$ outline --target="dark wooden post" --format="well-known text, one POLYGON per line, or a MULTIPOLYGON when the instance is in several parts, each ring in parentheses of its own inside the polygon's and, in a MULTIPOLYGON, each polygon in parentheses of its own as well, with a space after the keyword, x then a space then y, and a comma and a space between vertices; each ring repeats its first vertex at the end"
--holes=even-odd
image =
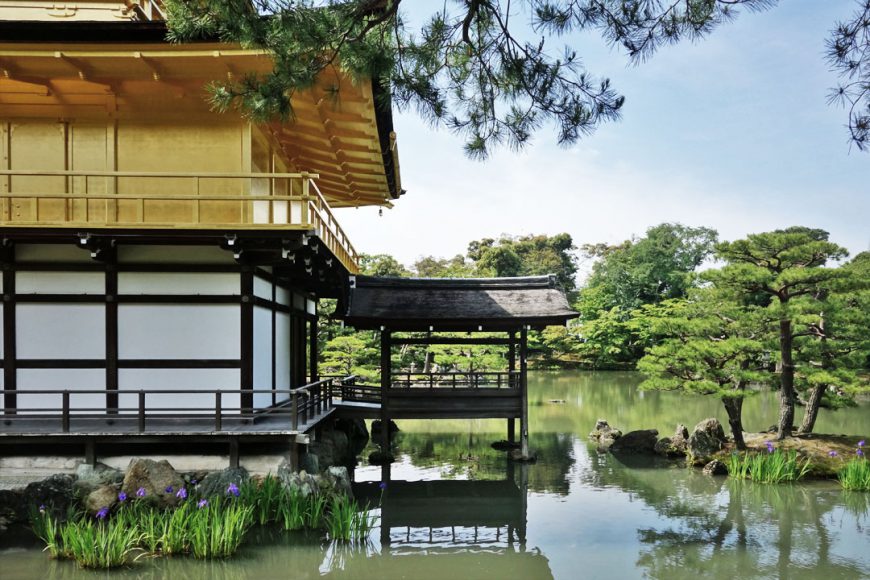
POLYGON ((521 405, 521 454, 523 459, 529 458, 528 435, 528 408, 527 375, 528 335, 528 330, 526 326, 523 326, 521 331, 520 344, 520 378, 521 396, 522 400, 521 405))
POLYGON ((4 414, 9 415, 17 413, 17 397, 15 392, 17 380, 16 357, 16 312, 15 263, 15 247, 10 243, 0 248, 0 259, 2 259, 3 305, 3 358, 4 389, 12 392, 6 392, 4 400, 4 414))
POLYGON ((311 319, 310 328, 310 334, 309 338, 310 342, 309 347, 310 351, 309 355, 310 359, 309 365, 310 373, 310 379, 311 383, 319 381, 318 360, 318 319, 315 317, 311 319))
POLYGON ((241 340, 240 351, 241 358, 240 385, 240 390, 249 392, 242 392, 240 396, 242 414, 253 412, 253 395, 251 391, 254 387, 253 377, 254 373, 254 348, 253 344, 254 326, 254 275, 251 266, 242 266, 240 288, 241 294, 240 317, 241 328, 240 333, 241 340))
POLYGON ((106 373, 105 378, 107 414, 117 414, 119 405, 118 336, 118 281, 117 248, 105 249, 101 254, 106 254, 105 277, 105 341, 106 373))
MULTIPOLYGON (((516 369, 516 333, 512 330, 509 334, 508 369, 509 367, 508 380, 508 389, 514 387, 516 383, 513 382, 513 374, 516 369)), ((507 434, 509 443, 515 443, 516 439, 515 430, 515 419, 512 417, 507 419, 507 434)))
POLYGON ((391 331, 382 327, 380 340, 381 344, 381 355, 380 359, 381 373, 381 422, 382 450, 385 454, 390 452, 389 413, 389 390, 391 386, 391 331))

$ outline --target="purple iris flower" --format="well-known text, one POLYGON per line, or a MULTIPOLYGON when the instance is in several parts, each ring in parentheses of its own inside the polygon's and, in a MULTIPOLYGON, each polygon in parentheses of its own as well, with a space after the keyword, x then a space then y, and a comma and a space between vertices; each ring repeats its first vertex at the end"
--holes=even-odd
POLYGON ((40 504, 38 508, 38 511, 41 513, 45 513, 46 509, 46 505, 44 504, 40 504))
POLYGON ((858 448, 856 452, 856 454, 860 457, 864 457, 864 451, 860 448, 858 448))
POLYGON ((184 500, 188 497, 188 493, 186 489, 187 488, 181 487, 176 494, 176 498, 177 497, 181 499, 184 500))
POLYGON ((863 439, 859 441, 857 445, 859 446, 857 447, 864 447, 865 443, 865 439, 864 441, 863 439))
POLYGON ((204 508, 208 506, 208 502, 207 499, 201 499, 197 504, 200 509, 204 508))
POLYGON ((136 496, 141 498, 146 496, 146 491, 144 487, 141 487, 137 489, 136 496))
POLYGON ((775 449, 775 448, 772 442, 768 441, 765 442, 767 448, 767 452, 769 453, 773 453, 775 449))
POLYGON ((109 512, 109 508, 107 507, 103 507, 96 513, 96 517, 101 520, 103 520, 107 517, 109 512))
POLYGON ((234 483, 230 483, 226 491, 227 496, 228 495, 232 495, 235 497, 239 497, 240 493, 239 487, 234 483))
POLYGON ((165 492, 169 494, 173 493, 173 486, 170 485, 165 488, 165 492))
POLYGON ((121 491, 118 495, 118 501, 123 503, 124 502, 127 500, 127 495, 125 492, 121 491))
POLYGON ((833 458, 834 457, 835 457, 839 454, 834 450, 830 450, 832 451, 829 451, 828 455, 833 458))
POLYGON ((197 485, 198 482, 197 479, 191 479, 190 484, 193 485, 197 485))
POLYGON ((379 484, 379 488, 382 492, 383 491, 387 489, 387 483, 385 482, 380 482, 379 484))

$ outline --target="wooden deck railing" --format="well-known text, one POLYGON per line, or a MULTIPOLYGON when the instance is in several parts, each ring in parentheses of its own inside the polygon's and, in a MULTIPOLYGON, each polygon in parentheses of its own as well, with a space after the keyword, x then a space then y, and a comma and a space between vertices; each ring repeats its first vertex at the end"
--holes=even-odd
MULTIPOLYGON (((474 390, 483 389, 520 389, 520 371, 510 371, 508 372, 470 372, 392 373, 392 388, 401 390, 434 389, 474 390)), ((380 386, 363 384, 356 376, 341 377, 334 375, 335 382, 333 388, 334 396, 345 402, 380 403, 382 399, 380 386)))
POLYGON ((506 389, 519 388, 520 371, 507 371, 505 372, 465 372, 393 373, 391 383, 393 389, 423 388, 482 389, 487 388, 506 389))
POLYGON ((60 405, 53 407, 45 405, 25 407, 18 405, 13 409, 4 409, 0 419, 0 433, 15 433, 21 431, 16 425, 31 427, 38 422, 44 431, 46 425, 57 425, 60 433, 74 433, 82 431, 76 424, 88 424, 92 429, 97 423, 106 431, 116 430, 144 434, 152 424, 156 430, 167 427, 168 421, 181 422, 180 430, 197 425, 194 430, 224 432, 229 422, 234 426, 271 420, 278 429, 298 430, 333 407, 333 379, 329 378, 292 389, 229 389, 219 390, 169 389, 130 389, 108 392, 104 389, 30 389, 0 390, 0 395, 14 395, 18 398, 60 397, 60 405), (150 398, 170 397, 174 398, 187 395, 204 400, 196 406, 176 406, 148 404, 150 398), (273 395, 280 400, 277 404, 258 408, 244 407, 240 403, 242 395, 273 395), (133 404, 121 404, 113 408, 80 405, 82 398, 99 397, 104 399, 108 395, 117 396, 120 403, 133 399, 133 404), (231 397, 239 402, 226 404, 231 397))
POLYGON ((320 176, 312 173, 279 173, 87 171, 11 170, 1 169, 0 174, 0 226, 37 227, 123 228, 270 229, 314 230, 327 248, 353 273, 358 273, 358 255, 314 180, 320 176))

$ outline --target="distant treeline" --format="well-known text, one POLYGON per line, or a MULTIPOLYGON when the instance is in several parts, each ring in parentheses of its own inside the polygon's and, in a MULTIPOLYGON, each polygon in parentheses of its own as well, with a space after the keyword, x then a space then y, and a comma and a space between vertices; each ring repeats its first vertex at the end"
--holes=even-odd
MULTIPOLYGON (((870 357, 870 253, 864 252, 849 260, 846 250, 830 242, 826 231, 802 227, 750 235, 734 242, 720 242, 714 229, 663 223, 617 245, 591 244, 576 247, 570 234, 491 237, 470 242, 466 254, 449 258, 423 257, 408 267, 386 254, 361 256, 362 274, 404 277, 499 277, 554 274, 579 316, 566 327, 551 327, 530 336, 531 363, 539 368, 641 369, 648 378, 646 387, 721 395, 731 416, 749 384, 769 383, 784 390, 792 405, 798 394, 807 399, 811 410, 824 400, 833 405, 849 403, 857 393, 868 391, 867 370, 870 357), (576 281, 579 260, 592 261, 589 276, 579 286, 576 281)), ((407 347, 394 355, 393 368, 412 372, 433 369, 463 371, 506 369, 506 353, 499 347, 442 345, 407 347)), ((373 378, 378 374, 378 341, 376 332, 355 332, 325 319, 320 332, 322 365, 325 372, 355 374, 373 378)), ((327 315, 334 306, 325 300, 321 312, 327 315)))

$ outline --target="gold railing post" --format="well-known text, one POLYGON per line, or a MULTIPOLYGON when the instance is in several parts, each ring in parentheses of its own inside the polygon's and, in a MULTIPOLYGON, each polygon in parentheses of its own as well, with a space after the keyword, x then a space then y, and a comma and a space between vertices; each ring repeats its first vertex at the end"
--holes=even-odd
POLYGON ((301 172, 302 186, 302 201, 300 209, 300 222, 303 226, 309 223, 309 209, 308 205, 309 201, 310 183, 309 172, 301 172))

